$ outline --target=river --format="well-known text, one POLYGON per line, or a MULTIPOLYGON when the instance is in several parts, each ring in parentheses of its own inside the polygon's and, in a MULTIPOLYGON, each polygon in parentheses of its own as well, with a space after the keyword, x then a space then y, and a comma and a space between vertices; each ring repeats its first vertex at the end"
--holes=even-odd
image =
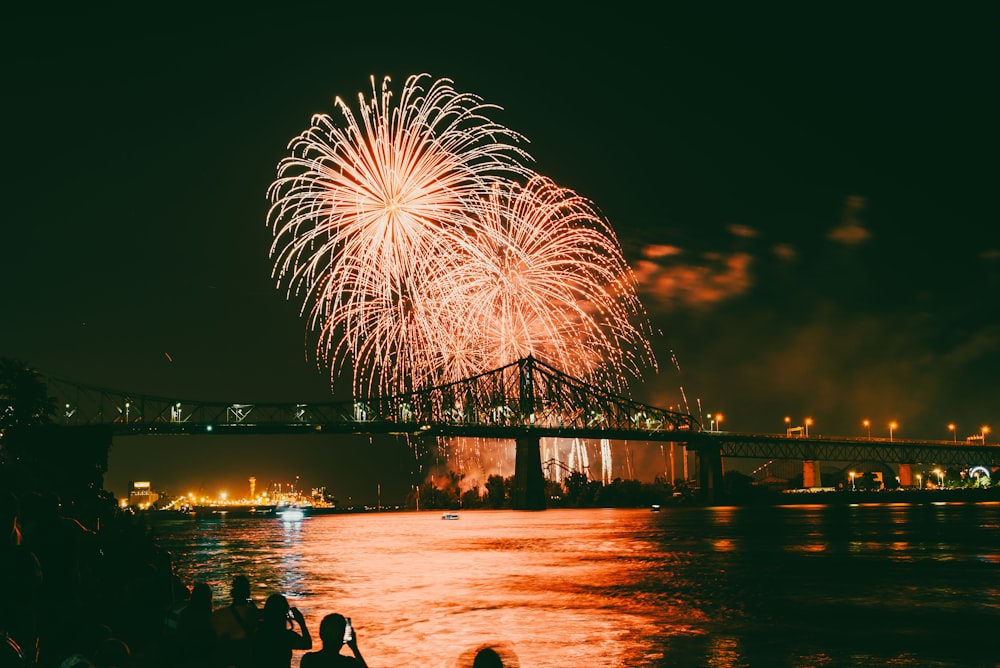
POLYGON ((324 614, 337 611, 352 618, 365 657, 371 668, 409 666, 452 668, 471 665, 467 655, 480 645, 493 644, 522 667, 611 666, 998 666, 994 633, 1000 622, 1000 503, 925 503, 751 507, 671 507, 661 510, 565 509, 530 512, 477 510, 460 512, 457 520, 443 520, 440 511, 319 515, 293 523, 276 519, 154 520, 154 534, 174 558, 175 572, 190 584, 202 580, 212 585, 217 607, 228 603, 228 585, 235 574, 249 575, 259 604, 272 592, 283 592, 303 613, 319 647, 318 626, 324 614))

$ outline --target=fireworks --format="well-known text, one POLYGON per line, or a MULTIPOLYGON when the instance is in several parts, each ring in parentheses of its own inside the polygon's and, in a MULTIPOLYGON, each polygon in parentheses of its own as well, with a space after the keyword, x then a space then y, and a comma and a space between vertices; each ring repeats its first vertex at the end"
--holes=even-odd
POLYGON ((533 355, 582 378, 600 379, 618 387, 623 372, 635 374, 652 358, 633 279, 613 233, 590 202, 532 172, 522 136, 488 119, 487 113, 497 108, 470 94, 456 93, 448 79, 429 81, 427 74, 408 78, 396 102, 387 77, 378 94, 373 77, 371 100, 359 95, 358 116, 338 97, 341 125, 325 114, 314 116, 310 128, 290 142, 291 155, 279 164, 277 178, 270 188, 273 276, 289 297, 299 299, 317 340, 317 360, 329 367, 332 380, 349 374, 355 396, 385 395, 456 380, 533 355))

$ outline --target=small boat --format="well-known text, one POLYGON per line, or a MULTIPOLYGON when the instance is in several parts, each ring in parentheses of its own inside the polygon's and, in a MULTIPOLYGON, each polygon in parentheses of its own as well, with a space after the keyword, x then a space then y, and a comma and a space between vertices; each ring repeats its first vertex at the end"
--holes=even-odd
POLYGON ((447 520, 455 520, 459 519, 459 517, 458 513, 450 512, 442 514, 442 519, 447 520))
POLYGON ((651 508, 652 512, 658 512, 662 509, 661 508, 660 504, 652 504, 651 508))
POLYGON ((284 521, 296 521, 304 519, 305 513, 301 507, 296 506, 286 506, 279 510, 275 513, 284 521))

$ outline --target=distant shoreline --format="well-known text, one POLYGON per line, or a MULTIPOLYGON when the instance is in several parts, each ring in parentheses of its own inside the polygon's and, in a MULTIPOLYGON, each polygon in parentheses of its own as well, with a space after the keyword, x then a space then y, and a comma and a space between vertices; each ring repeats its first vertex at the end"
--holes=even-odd
MULTIPOLYGON (((986 489, 961 488, 920 490, 910 489, 860 491, 842 490, 829 491, 769 492, 752 498, 732 499, 728 503, 732 505, 812 505, 901 504, 964 503, 1000 503, 1000 487, 991 487, 986 489)), ((727 501, 723 500, 722 505, 726 505, 727 501)))
MULTIPOLYGON (((683 502, 665 503, 659 507, 664 510, 673 507, 698 507, 707 505, 748 507, 755 506, 816 505, 932 504, 941 503, 1000 503, 1000 486, 983 489, 960 488, 940 490, 920 490, 908 489, 869 491, 812 491, 790 492, 767 491, 738 498, 722 499, 714 504, 707 504, 690 499, 683 502)), ((156 520, 179 519, 198 521, 244 518, 280 519, 275 506, 197 506, 190 513, 172 510, 146 511, 145 515, 156 520)), ((306 512, 306 517, 323 515, 389 512, 421 512, 415 509, 399 506, 369 507, 336 508, 332 507, 309 508, 306 512)), ((575 507, 552 505, 550 509, 572 509, 575 507)), ((629 506, 622 509, 641 509, 647 506, 629 506)), ((427 509, 428 512, 441 512, 441 509, 427 509)), ((457 510, 477 510, 470 508, 457 510)), ((593 508, 588 506, 579 509, 593 508)))

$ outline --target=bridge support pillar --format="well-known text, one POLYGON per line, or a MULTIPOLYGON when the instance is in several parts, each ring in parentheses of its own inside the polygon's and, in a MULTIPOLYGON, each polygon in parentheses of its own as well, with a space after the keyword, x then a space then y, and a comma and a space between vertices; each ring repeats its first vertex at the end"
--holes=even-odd
POLYGON ((898 474, 899 484, 901 488, 907 488, 913 486, 913 480, 911 464, 901 463, 898 466, 898 474))
POLYGON ((512 508, 516 510, 542 510, 546 509, 545 485, 541 463, 540 442, 539 437, 517 437, 516 442, 515 470, 511 493, 511 500, 512 508))
POLYGON ((822 487, 821 467, 820 462, 813 460, 803 460, 803 487, 808 489, 811 488, 818 488, 822 487))
POLYGON ((721 450, 710 447, 700 447, 698 451, 699 464, 698 469, 700 489, 702 497, 706 503, 711 504, 721 502, 724 494, 721 450))

